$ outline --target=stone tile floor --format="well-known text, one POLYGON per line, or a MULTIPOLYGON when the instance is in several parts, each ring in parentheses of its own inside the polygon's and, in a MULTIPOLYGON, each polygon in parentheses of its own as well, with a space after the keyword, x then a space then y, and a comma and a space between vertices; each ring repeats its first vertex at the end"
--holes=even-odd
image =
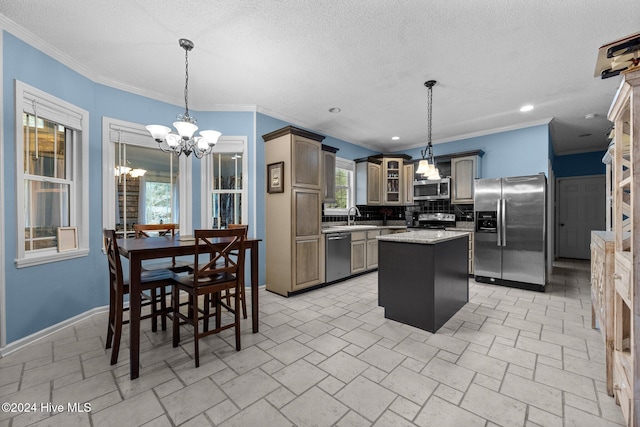
POLYGON ((555 263, 553 274, 545 294, 470 282, 470 302, 435 334, 385 319, 377 301, 377 272, 288 298, 260 290, 260 333, 252 335, 250 319, 243 321, 242 352, 235 352, 232 330, 201 341, 201 367, 196 369, 192 358, 193 344, 184 331, 182 346, 173 349, 169 332, 151 333, 149 322, 143 322, 140 378, 131 382, 128 377, 128 336, 125 329, 118 365, 109 366, 109 352, 104 349, 106 314, 97 314, 38 341, 0 359, 0 401, 35 404, 35 412, 0 412, 0 426, 245 426, 531 426, 616 426, 624 423, 620 409, 606 393, 603 339, 591 326, 589 263, 585 261, 561 260, 555 263), (70 405, 90 403, 90 411, 72 411, 70 405))

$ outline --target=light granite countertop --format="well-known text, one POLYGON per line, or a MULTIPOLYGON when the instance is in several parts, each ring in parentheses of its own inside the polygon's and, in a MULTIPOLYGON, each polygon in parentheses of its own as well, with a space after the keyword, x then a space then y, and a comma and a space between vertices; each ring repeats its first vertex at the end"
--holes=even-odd
POLYGON ((322 234, 341 232, 351 232, 372 230, 381 229, 392 229, 396 230, 403 229, 407 229, 406 225, 377 225, 360 224, 356 225, 322 225, 322 234))
POLYGON ((382 236, 377 236, 377 240, 405 243, 430 244, 434 244, 463 237, 468 236, 469 232, 457 231, 433 230, 420 230, 418 231, 412 231, 404 233, 391 234, 382 236))

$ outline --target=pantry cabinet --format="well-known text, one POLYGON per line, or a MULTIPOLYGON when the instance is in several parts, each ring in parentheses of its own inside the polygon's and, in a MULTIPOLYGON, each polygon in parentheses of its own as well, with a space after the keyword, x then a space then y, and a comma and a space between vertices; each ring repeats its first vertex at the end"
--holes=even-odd
POLYGON ((266 165, 281 164, 280 178, 283 187, 281 192, 266 192, 265 201, 266 289, 285 296, 293 292, 323 283, 325 278, 324 255, 324 240, 321 230, 321 209, 323 198, 323 157, 322 144, 323 136, 290 126, 264 135, 266 165))

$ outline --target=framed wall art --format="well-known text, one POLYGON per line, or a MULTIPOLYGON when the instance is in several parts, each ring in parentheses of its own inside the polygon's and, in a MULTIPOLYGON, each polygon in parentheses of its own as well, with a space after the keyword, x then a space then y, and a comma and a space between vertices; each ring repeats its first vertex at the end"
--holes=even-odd
POLYGON ((274 163, 267 165, 267 193, 284 193, 284 162, 282 161, 280 162, 274 163))
POLYGON ((57 227, 57 234, 58 252, 61 252, 73 250, 77 250, 78 248, 77 227, 57 227))

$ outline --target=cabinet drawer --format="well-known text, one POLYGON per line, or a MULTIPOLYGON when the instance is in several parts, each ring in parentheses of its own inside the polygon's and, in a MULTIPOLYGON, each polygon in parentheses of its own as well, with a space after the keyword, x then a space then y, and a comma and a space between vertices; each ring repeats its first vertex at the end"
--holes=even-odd
POLYGON ((352 232, 351 235, 351 240, 353 241, 364 240, 366 239, 367 233, 366 231, 359 231, 357 232, 352 232))
POLYGON ((613 386, 615 395, 617 399, 617 402, 620 406, 627 425, 629 425, 631 408, 632 408, 632 392, 626 374, 619 357, 614 357, 613 386))
POLYGON ((380 235, 381 231, 379 230, 369 230, 371 231, 367 231, 367 237, 365 237, 369 240, 370 239, 374 239, 378 236, 380 235))
POLYGON ((628 306, 632 308, 632 294, 631 281, 630 279, 631 275, 625 261, 620 254, 616 254, 614 275, 613 275, 615 286, 616 291, 623 299, 628 306))

